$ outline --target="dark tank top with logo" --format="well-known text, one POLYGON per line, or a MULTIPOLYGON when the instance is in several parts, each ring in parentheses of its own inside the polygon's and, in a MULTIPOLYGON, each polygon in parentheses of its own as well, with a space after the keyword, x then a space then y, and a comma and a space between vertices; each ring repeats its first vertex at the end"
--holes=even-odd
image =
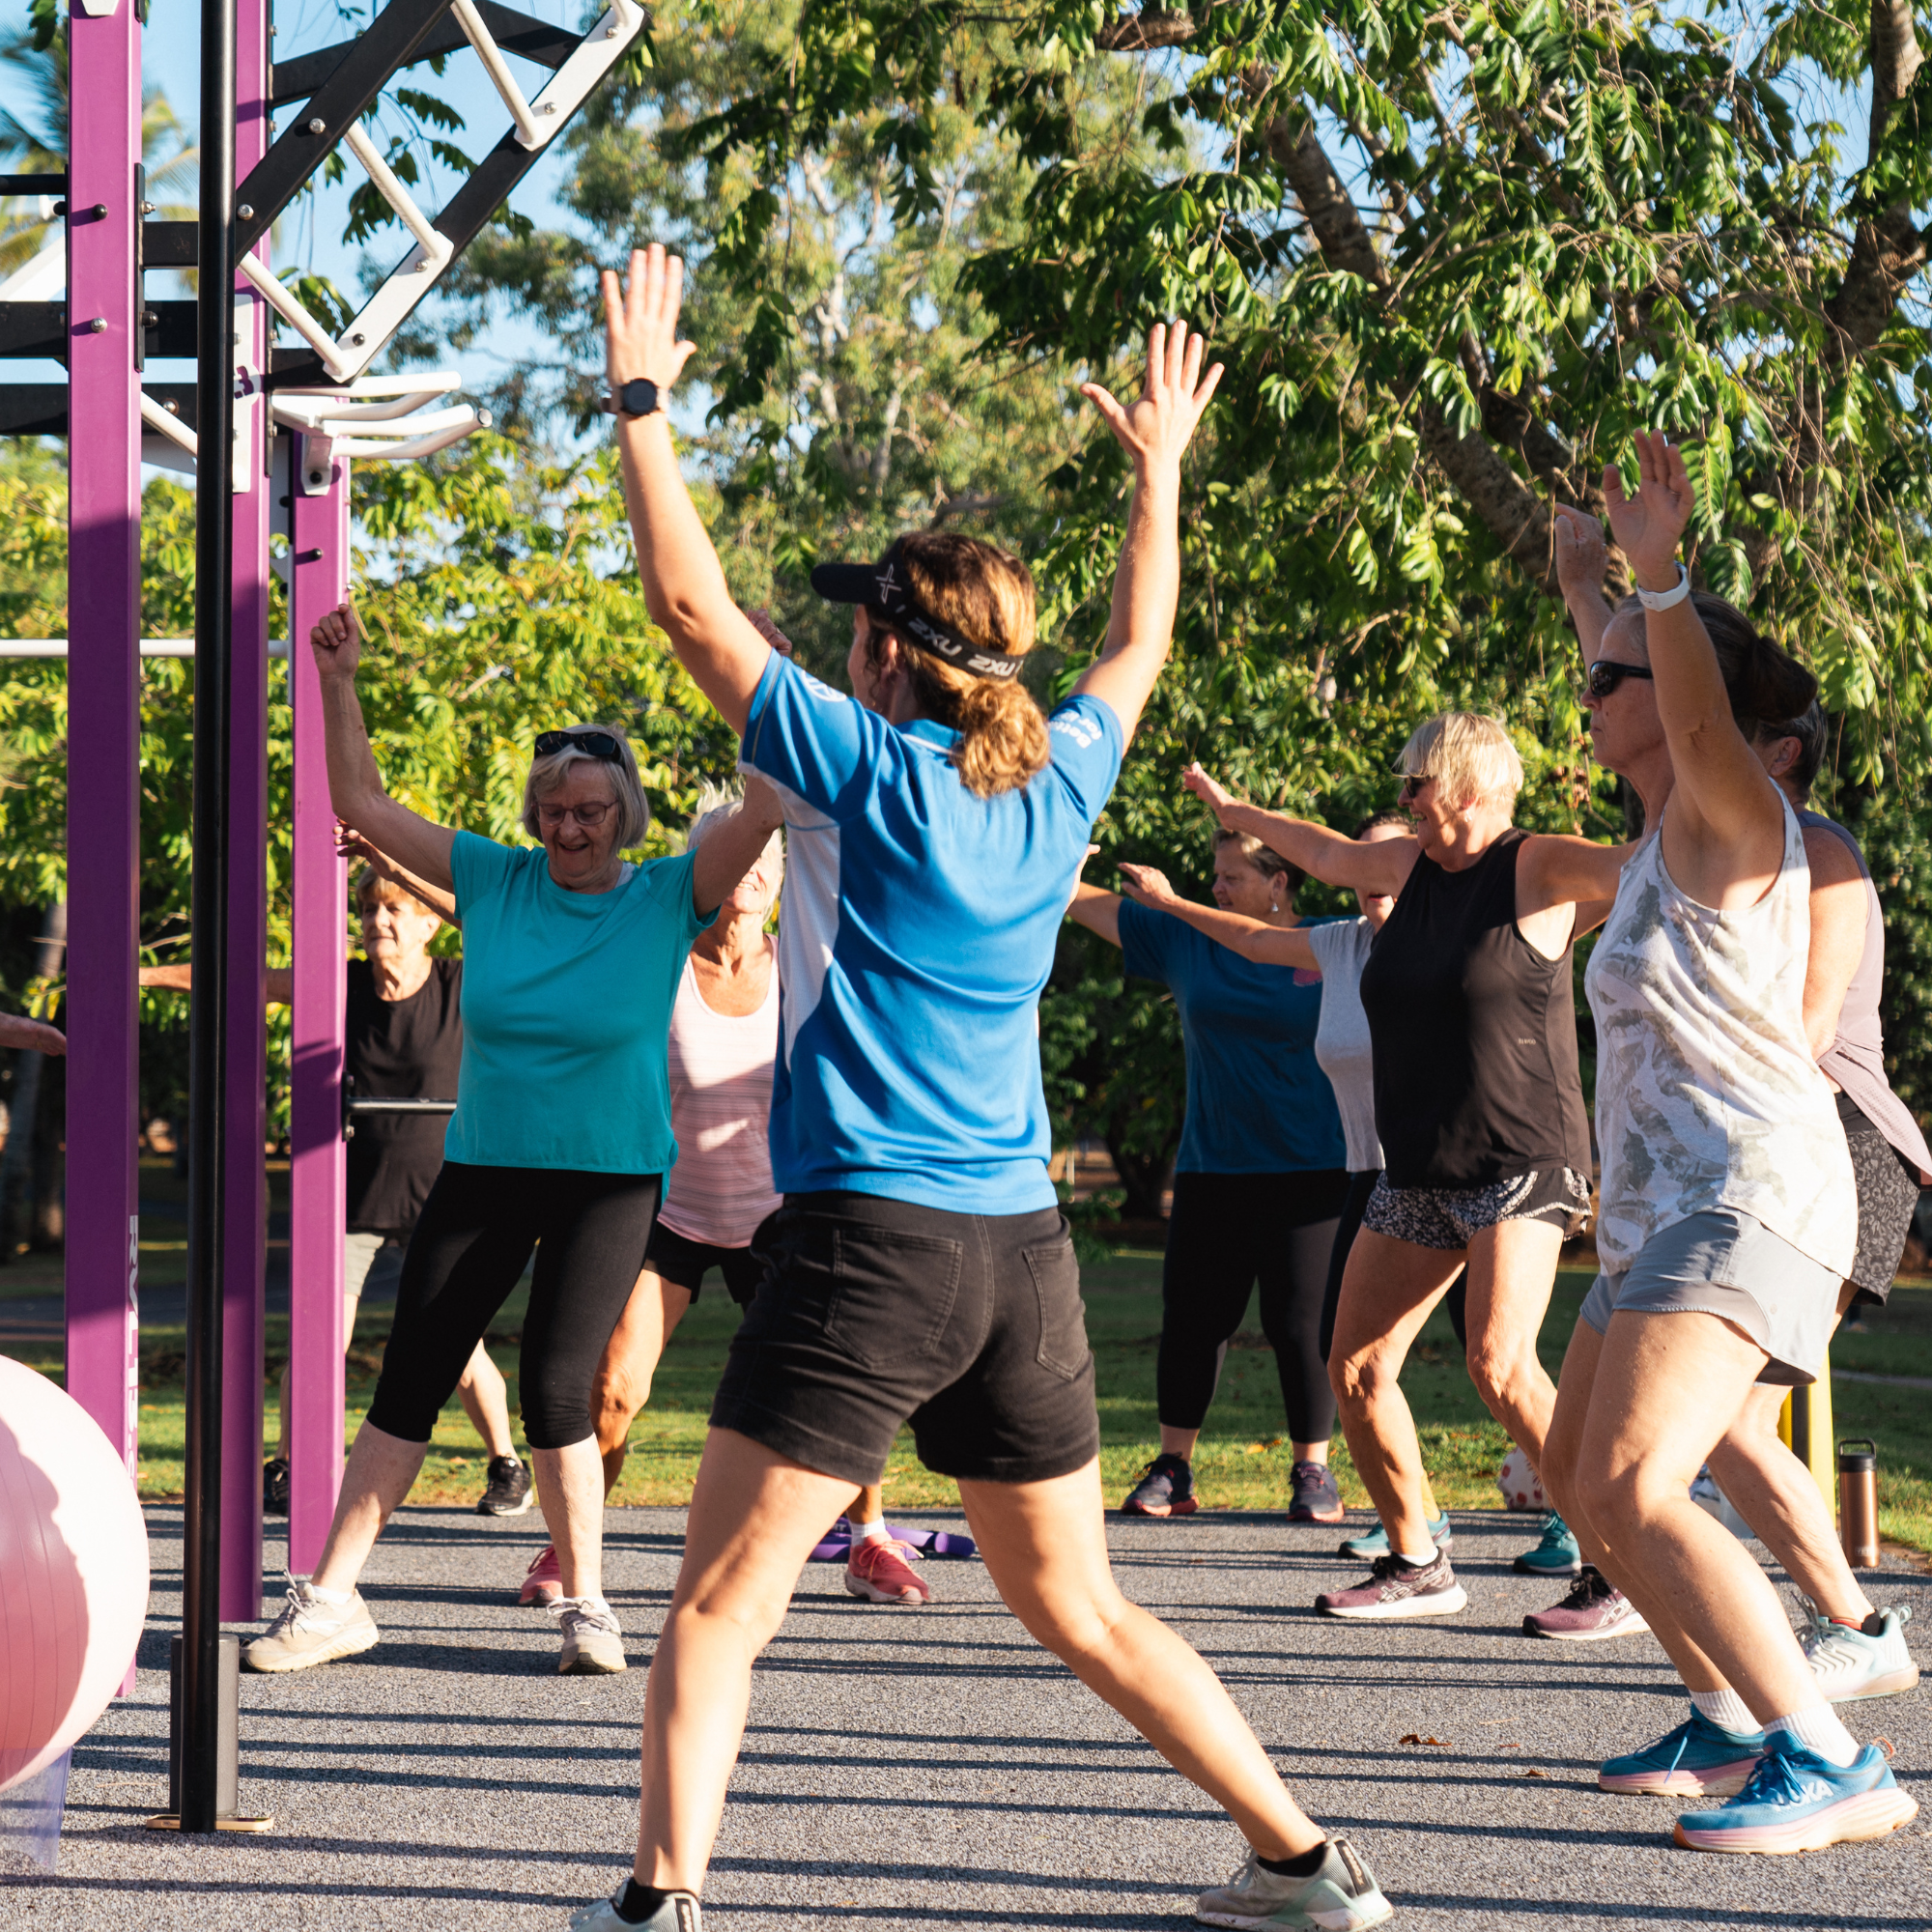
POLYGON ((1524 1173, 1565 1167, 1591 1174, 1591 1147, 1578 1069, 1571 947, 1548 960, 1521 935, 1516 921, 1516 866, 1526 834, 1512 828, 1466 869, 1452 872, 1420 855, 1371 951, 1359 986, 1372 1038, 1376 1117, 1390 1185, 1469 1190, 1524 1173))

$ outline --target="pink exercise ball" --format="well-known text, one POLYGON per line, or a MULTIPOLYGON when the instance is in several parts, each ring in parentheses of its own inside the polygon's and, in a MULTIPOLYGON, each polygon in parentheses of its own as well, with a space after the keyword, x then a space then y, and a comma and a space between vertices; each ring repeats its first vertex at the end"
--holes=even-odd
POLYGON ((103 1432, 80 1406, 47 1378, 0 1356, 0 1790, 32 1776, 55 1759, 95 1722, 124 1681, 144 1625, 150 1582, 147 1532, 134 1486, 103 1432))

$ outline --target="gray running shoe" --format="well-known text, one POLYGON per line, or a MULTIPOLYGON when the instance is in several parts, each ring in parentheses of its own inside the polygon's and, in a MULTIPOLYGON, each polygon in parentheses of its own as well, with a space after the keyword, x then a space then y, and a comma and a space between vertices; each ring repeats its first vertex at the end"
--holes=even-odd
POLYGON ((1903 1626, 1912 1616, 1911 1608, 1885 1608, 1874 1612, 1861 1629, 1853 1629, 1830 1619, 1809 1598, 1802 1598, 1807 1613, 1807 1626, 1800 1634, 1801 1645, 1821 1691, 1831 1701, 1852 1701, 1899 1694, 1916 1687, 1920 1674, 1904 1642, 1903 1626))
POLYGON ((1649 1632, 1646 1620, 1629 1600, 1593 1566, 1585 1566, 1563 1600, 1548 1609, 1525 1616, 1521 1625, 1524 1635, 1556 1640, 1588 1642, 1649 1632))
POLYGON ((611 1899, 598 1901, 574 1913, 569 1922, 571 1932, 701 1932, 701 1911, 696 1894, 673 1890, 646 1919, 635 1922, 621 1918, 614 1907, 627 1889, 628 1880, 619 1882, 611 1899))
POLYGON ((559 1674, 617 1674, 627 1669, 619 1622, 606 1602, 595 1598, 558 1599, 547 1607, 559 1618, 563 1641, 557 1669, 559 1674))
POLYGON ((1194 1915, 1203 1922, 1236 1928, 1321 1928, 1321 1932, 1355 1932, 1383 1923, 1394 1912, 1362 1859, 1345 1838, 1330 1838, 1321 1866, 1313 1877, 1289 1877, 1265 1870, 1252 1851, 1226 1886, 1201 1894, 1194 1915))
POLYGON ((359 1592, 353 1592, 347 1605, 327 1605, 313 1597, 310 1580, 291 1577, 284 1607, 263 1634, 242 1647, 242 1667, 254 1672, 276 1673, 298 1670, 360 1654, 380 1641, 380 1633, 359 1592))
POLYGON ((1466 1605, 1466 1593, 1455 1577, 1448 1556, 1438 1548, 1432 1563, 1412 1567, 1391 1553, 1375 1559, 1368 1579, 1352 1588, 1318 1595, 1315 1609, 1322 1615, 1353 1619, 1405 1619, 1456 1613, 1466 1605))

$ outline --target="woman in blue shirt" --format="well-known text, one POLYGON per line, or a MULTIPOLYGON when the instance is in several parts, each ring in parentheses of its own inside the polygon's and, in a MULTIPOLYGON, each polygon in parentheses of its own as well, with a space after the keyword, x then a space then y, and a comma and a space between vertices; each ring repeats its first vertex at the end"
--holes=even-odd
MULTIPOLYGON (((1122 1505, 1126 1514, 1161 1517, 1191 1515, 1197 1507, 1190 1458, 1215 1390, 1225 1352, 1259 1281, 1261 1321, 1275 1356, 1293 1451, 1291 1520, 1337 1522, 1346 1515, 1327 1463, 1336 1411, 1320 1340, 1323 1293, 1348 1183, 1346 1147, 1333 1089, 1313 1053, 1322 1000, 1319 971, 1245 959, 1179 918, 1083 882, 1068 912, 1075 921, 1122 949, 1127 973, 1168 985, 1180 1019, 1186 1053, 1186 1107, 1163 1266, 1163 1321, 1156 1367, 1160 1448, 1122 1505)), ((1306 875, 1252 838, 1223 831, 1215 838, 1213 896, 1220 909, 1286 928, 1302 925, 1293 899, 1306 875)))
POLYGON ((611 385, 639 566, 650 609, 688 669, 743 740, 741 761, 781 789, 790 839, 781 952, 785 1002, 771 1117, 772 1167, 784 1203, 768 1227, 764 1282, 733 1343, 696 1485, 682 1567, 652 1668, 644 1714, 639 1850, 627 1882, 572 1920, 580 1932, 691 1932, 749 1707, 753 1661, 781 1625, 803 1562, 858 1486, 877 1482, 899 1426, 909 1421, 926 1466, 953 1477, 990 1576, 1021 1622, 1232 1815, 1252 1848, 1236 1883, 1201 1902, 1224 1923, 1311 1908, 1338 1930, 1378 1923, 1391 1910, 1360 1861, 1305 1818, 1212 1671, 1183 1640, 1119 1593, 1106 1549, 1094 1385, 1071 1244, 1046 1168, 1049 1145, 1036 1012, 1092 826, 1168 652, 1178 593, 1180 458, 1219 373, 1200 382, 1201 342, 1183 327, 1152 329, 1145 392, 1128 409, 1085 386, 1133 461, 1134 488, 1105 647, 1048 719, 1017 678, 1036 633, 1032 580, 1017 559, 975 539, 929 529, 903 536, 875 565, 818 565, 813 588, 856 609, 847 697, 775 652, 737 609, 688 493, 662 403, 693 349, 676 339, 682 268, 656 246, 633 256, 628 295, 605 275, 611 385))
POLYGON ((430 886, 452 891, 465 933, 465 1030, 456 1110, 446 1133, 445 1161, 409 1242, 382 1379, 346 1468, 331 1529, 313 1578, 293 1580, 284 1610, 242 1656, 258 1672, 300 1669, 370 1649, 380 1634, 355 1585, 382 1526, 412 1487, 438 1415, 491 1321, 536 1254, 521 1355, 522 1416, 562 1577, 560 1671, 596 1675, 625 1668, 620 1627, 601 1594, 602 1466, 588 1407, 593 1373, 640 1269, 666 1171, 677 1157, 669 1119, 667 1045, 671 1004, 690 946, 780 823, 768 791, 695 852, 638 866, 622 859, 647 830, 650 813, 629 743, 613 725, 577 725, 539 734, 526 788, 523 827, 542 844, 514 847, 429 821, 387 796, 370 748, 355 685, 362 642, 355 611, 347 605, 324 617, 311 638, 320 676, 331 801, 339 817, 430 886))

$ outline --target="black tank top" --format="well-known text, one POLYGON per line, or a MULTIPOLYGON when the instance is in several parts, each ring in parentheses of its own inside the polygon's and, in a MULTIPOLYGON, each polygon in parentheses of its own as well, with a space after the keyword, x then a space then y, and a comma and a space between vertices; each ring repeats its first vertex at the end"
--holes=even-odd
MULTIPOLYGON (((373 971, 366 959, 352 959, 347 966, 345 1065, 361 1096, 456 1098, 462 1052, 461 992, 463 960, 438 957, 422 988, 406 1000, 388 1003, 376 994, 373 971)), ((413 1226, 442 1163, 447 1118, 435 1116, 371 1115, 359 1118, 347 1149, 347 1227, 403 1236, 413 1226)))
POLYGON ((1512 828, 1464 871, 1448 872, 1425 855, 1418 858, 1387 922, 1375 939, 1359 986, 1372 1038, 1377 1124, 1391 1185, 1471 1189, 1526 1172, 1565 1166, 1589 1176, 1592 1152, 1579 1078, 1571 949, 1548 960, 1524 939, 1516 924, 1516 870, 1524 834, 1512 828))

